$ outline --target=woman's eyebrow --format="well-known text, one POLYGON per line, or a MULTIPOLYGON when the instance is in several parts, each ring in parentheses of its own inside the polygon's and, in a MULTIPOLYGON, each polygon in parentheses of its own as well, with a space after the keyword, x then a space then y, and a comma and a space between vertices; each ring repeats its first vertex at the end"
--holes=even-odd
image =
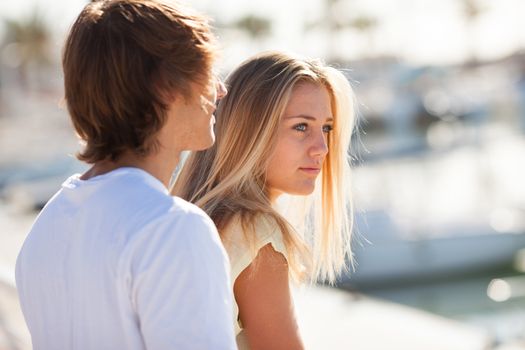
MULTIPOLYGON (((297 115, 284 117, 284 119, 290 119, 297 118, 304 119, 308 120, 315 121, 318 119, 314 117, 309 115, 299 114, 301 115, 297 115)), ((333 122, 333 117, 330 117, 325 120, 328 122, 333 122)))

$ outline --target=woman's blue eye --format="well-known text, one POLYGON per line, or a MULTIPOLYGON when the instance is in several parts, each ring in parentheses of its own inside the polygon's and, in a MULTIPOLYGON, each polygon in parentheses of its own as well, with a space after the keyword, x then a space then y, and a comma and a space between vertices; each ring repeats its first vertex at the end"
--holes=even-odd
POLYGON ((327 125, 323 126, 323 132, 325 133, 329 133, 333 130, 333 126, 331 125, 327 125))
POLYGON ((298 124, 293 127, 296 131, 305 132, 307 128, 307 125, 304 123, 300 123, 302 124, 298 124))

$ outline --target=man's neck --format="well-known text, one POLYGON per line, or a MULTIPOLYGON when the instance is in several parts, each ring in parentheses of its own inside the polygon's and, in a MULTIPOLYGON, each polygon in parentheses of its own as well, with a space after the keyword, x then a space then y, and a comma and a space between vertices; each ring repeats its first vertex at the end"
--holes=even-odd
POLYGON ((81 180, 87 180, 96 176, 104 174, 123 167, 133 167, 141 169, 153 176, 163 183, 166 188, 168 187, 173 172, 179 160, 180 152, 168 152, 161 150, 159 152, 143 157, 138 156, 131 152, 126 152, 116 161, 112 161, 106 160, 95 163, 88 171, 81 176, 81 180))

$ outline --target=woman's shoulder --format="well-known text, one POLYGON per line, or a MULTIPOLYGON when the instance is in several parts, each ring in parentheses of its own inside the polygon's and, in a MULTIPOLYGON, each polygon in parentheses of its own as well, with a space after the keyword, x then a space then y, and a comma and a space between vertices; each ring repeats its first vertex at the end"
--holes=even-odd
POLYGON ((240 272, 253 261, 260 249, 271 243, 274 250, 282 254, 287 257, 282 231, 276 219, 270 215, 264 214, 259 214, 250 219, 243 220, 240 215, 235 215, 221 232, 222 239, 229 256, 232 267, 232 277, 236 274, 236 270, 240 272))
POLYGON ((240 214, 235 214, 225 227, 220 231, 225 244, 246 245, 253 243, 262 242, 273 238, 282 240, 282 231, 278 223, 276 218, 269 214, 258 214, 250 218, 242 218, 240 214))

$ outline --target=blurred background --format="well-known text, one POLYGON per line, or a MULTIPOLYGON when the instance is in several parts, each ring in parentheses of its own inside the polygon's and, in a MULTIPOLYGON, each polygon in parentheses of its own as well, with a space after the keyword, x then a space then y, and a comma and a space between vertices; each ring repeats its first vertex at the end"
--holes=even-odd
MULTIPOLYGON (((525 127, 525 31, 522 23, 525 12, 525 2, 518 0, 315 0, 291 1, 269 0, 254 3, 237 0, 186 0, 189 5, 212 17, 223 50, 219 68, 223 77, 246 58, 262 50, 284 50, 319 58, 344 71, 358 95, 359 127, 353 142, 356 225, 354 248, 356 271, 342 277, 336 288, 318 287, 298 292, 296 301, 307 344, 314 349, 525 349, 525 127)), ((79 148, 62 101, 63 94, 60 52, 67 30, 88 0, 54 0, 53 5, 43 0, 0 1, 0 349, 29 349, 30 341, 20 313, 14 285, 14 263, 21 244, 39 210, 70 174, 83 171, 86 167, 73 158, 79 148)))

